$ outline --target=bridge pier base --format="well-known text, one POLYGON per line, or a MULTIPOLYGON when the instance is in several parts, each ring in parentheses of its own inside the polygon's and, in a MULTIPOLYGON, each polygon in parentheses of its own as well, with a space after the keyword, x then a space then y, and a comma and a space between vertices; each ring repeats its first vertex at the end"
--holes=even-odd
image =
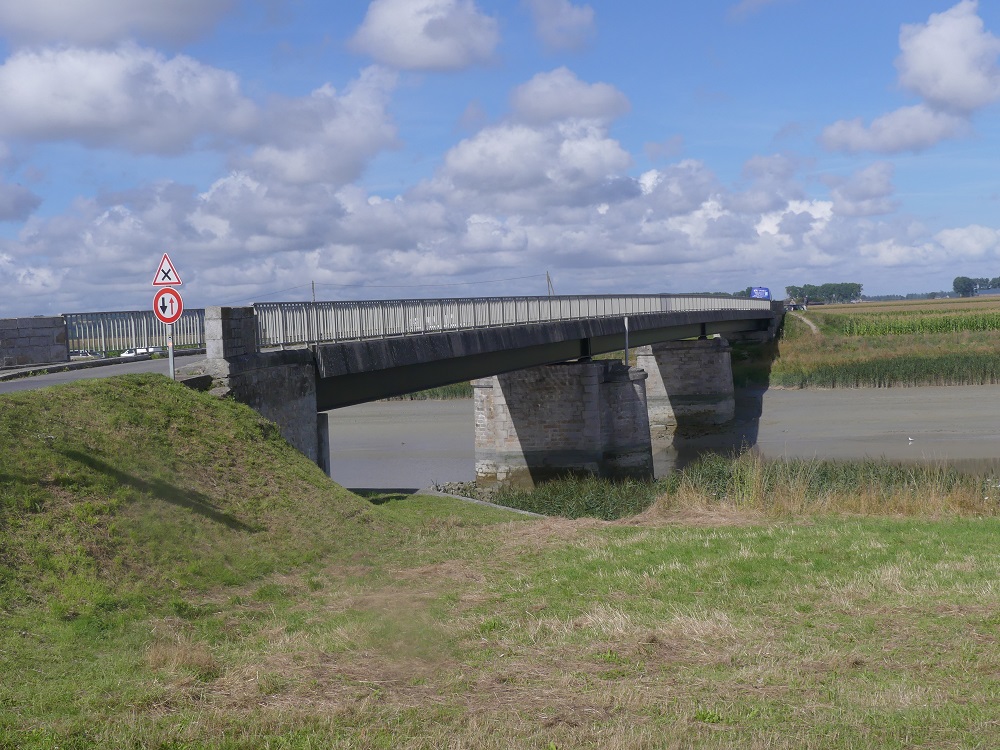
POLYGON ((187 367, 182 369, 189 374, 207 374, 212 376, 215 394, 232 396, 236 400, 251 407, 267 419, 276 423, 282 436, 293 446, 318 464, 321 458, 319 428, 317 418, 316 371, 313 353, 307 349, 287 350, 261 353, 257 351, 257 323, 254 308, 208 307, 205 312, 206 360, 197 373, 187 367))
POLYGON ((675 435, 690 436, 714 431, 734 419, 735 413, 735 397, 729 343, 721 338, 671 341, 639 347, 636 355, 637 366, 649 373, 646 390, 652 444, 658 449, 672 445, 675 435))
POLYGON ((652 477, 653 469, 645 393, 646 373, 636 368, 627 368, 619 362, 608 361, 574 362, 531 368, 474 380, 476 480, 482 487, 502 483, 525 487, 566 474, 589 474, 607 477, 652 477))

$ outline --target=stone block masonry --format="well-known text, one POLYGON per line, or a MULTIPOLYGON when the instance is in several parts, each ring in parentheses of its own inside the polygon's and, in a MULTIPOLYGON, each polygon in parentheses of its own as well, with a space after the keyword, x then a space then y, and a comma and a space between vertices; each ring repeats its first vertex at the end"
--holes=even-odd
POLYGON ((500 482, 529 487, 546 480, 570 473, 615 477, 652 477, 652 457, 645 399, 645 373, 612 361, 576 362, 525 369, 474 381, 476 470, 477 482, 484 487, 500 482))
POLYGON ((0 320, 0 366, 11 367, 40 364, 69 362, 67 327, 63 317, 29 317, 27 318, 5 319, 0 320))
POLYGON ((672 443, 675 435, 691 435, 714 431, 731 421, 735 414, 735 397, 729 343, 721 338, 664 342, 637 348, 636 365, 650 374, 647 384, 647 403, 653 445, 659 448, 672 443))

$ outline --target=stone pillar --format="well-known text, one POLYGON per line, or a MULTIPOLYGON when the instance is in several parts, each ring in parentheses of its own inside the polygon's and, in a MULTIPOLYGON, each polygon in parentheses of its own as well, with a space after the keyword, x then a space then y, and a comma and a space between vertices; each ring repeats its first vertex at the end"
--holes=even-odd
POLYGON ((676 434, 689 435, 715 431, 733 419, 735 414, 735 398, 729 344, 724 338, 664 342, 637 348, 637 366, 649 373, 646 389, 649 421, 653 444, 658 447, 669 445, 676 434))
POLYGON ((210 360, 227 360, 237 357, 258 353, 256 319, 254 307, 231 308, 227 307, 207 307, 205 311, 206 356, 210 360))
POLYGON ((611 360, 607 362, 599 392, 600 396, 604 471, 610 476, 620 477, 653 478, 652 454, 646 394, 647 373, 638 367, 631 368, 611 360))
POLYGON ((541 481, 572 473, 611 477, 652 476, 652 459, 645 399, 645 372, 609 361, 567 363, 527 369, 473 381, 476 421, 476 482, 486 486, 500 482, 529 487, 541 481))
POLYGON ((208 374, 212 376, 215 394, 230 396, 254 409, 264 417, 276 423, 282 436, 294 447, 314 461, 321 463, 320 444, 320 427, 317 414, 315 357, 310 349, 301 349, 258 353, 256 317, 253 307, 238 308, 208 307, 205 312, 206 348, 207 358, 204 364, 181 368, 180 377, 208 374))

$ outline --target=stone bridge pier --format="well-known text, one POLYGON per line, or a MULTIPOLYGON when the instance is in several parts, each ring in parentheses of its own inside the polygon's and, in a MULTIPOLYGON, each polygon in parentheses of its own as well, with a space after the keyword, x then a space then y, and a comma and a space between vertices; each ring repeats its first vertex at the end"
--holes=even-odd
POLYGON ((714 431, 734 419, 735 403, 729 344, 722 338, 663 342, 638 348, 637 367, 629 368, 617 361, 581 361, 526 369, 474 381, 475 415, 476 481, 484 487, 503 482, 525 487, 566 474, 590 474, 612 478, 653 476, 653 451, 669 447, 675 435, 714 431))
POLYGON ((731 351, 728 342, 722 338, 662 342, 640 347, 637 351, 637 365, 650 375, 647 381, 647 401, 651 438, 655 449, 664 448, 672 444, 675 435, 695 435, 717 430, 734 419, 735 411, 735 396, 731 362, 731 351))
POLYGON ((590 474, 609 477, 652 477, 652 463, 645 395, 646 373, 613 360, 564 363, 520 370, 474 381, 476 470, 477 482, 483 485, 503 483, 529 487, 541 481, 568 474, 590 474))

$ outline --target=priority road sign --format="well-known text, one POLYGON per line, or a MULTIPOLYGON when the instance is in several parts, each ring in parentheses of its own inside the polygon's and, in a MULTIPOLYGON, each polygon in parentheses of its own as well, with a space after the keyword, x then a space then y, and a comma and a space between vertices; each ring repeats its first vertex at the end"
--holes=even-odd
POLYGON ((183 312, 183 302, 178 290, 167 287, 157 291, 154 297, 153 304, 153 311, 157 318, 163 323, 167 325, 171 325, 177 321, 183 312))
POLYGON ((181 286, 182 282, 167 254, 164 253, 152 283, 153 286, 181 286))

